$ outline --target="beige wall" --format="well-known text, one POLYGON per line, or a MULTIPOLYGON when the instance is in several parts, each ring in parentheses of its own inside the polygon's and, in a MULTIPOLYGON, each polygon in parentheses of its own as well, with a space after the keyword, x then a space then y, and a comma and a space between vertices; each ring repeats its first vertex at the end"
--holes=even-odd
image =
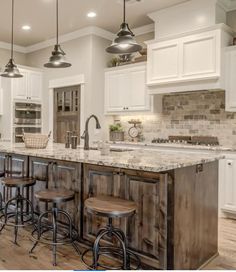
MULTIPOLYGON (((2 68, 6 65, 9 60, 10 56, 10 50, 4 49, 0 49, 0 67, 2 68)), ((22 65, 26 65, 26 55, 24 53, 20 53, 16 52, 14 54, 14 59, 16 63, 22 65)))
POLYGON ((105 52, 105 48, 111 42, 99 37, 90 35, 74 40, 62 44, 62 49, 66 52, 68 61, 72 62, 72 67, 65 69, 48 69, 43 67, 43 64, 47 62, 53 48, 51 47, 27 54, 26 59, 27 65, 44 69, 43 99, 43 120, 45 132, 49 131, 48 120, 49 109, 48 96, 48 92, 49 80, 81 74, 85 74, 85 98, 84 115, 86 119, 91 113, 98 115, 103 120, 103 104, 104 82, 104 69, 107 65, 109 56, 105 52))
POLYGON ((141 43, 143 47, 147 47, 147 44, 146 46, 145 41, 147 41, 155 39, 155 33, 153 32, 151 32, 149 33, 137 36, 136 39, 137 42, 141 43))
POLYGON ((236 31, 236 10, 232 11, 231 11, 227 13, 227 25, 228 25, 236 31))

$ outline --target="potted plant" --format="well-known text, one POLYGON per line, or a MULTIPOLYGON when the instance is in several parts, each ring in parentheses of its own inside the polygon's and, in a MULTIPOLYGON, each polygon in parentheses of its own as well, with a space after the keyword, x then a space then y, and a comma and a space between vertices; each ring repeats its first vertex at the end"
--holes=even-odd
POLYGON ((119 123, 115 124, 109 126, 110 134, 110 141, 124 141, 124 132, 121 124, 119 123))

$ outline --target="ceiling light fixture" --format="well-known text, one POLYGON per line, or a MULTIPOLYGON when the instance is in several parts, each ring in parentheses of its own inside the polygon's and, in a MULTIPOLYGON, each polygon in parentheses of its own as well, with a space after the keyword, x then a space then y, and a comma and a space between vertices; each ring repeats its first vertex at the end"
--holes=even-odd
POLYGON ((119 32, 118 32, 116 37, 112 43, 106 50, 108 53, 117 54, 129 54, 137 52, 142 50, 142 46, 137 43, 134 37, 135 36, 131 30, 126 22, 126 0, 124 0, 123 13, 123 22, 121 25, 119 32))
POLYGON ((27 30, 25 31, 31 30, 31 27, 28 25, 23 25, 22 28, 22 30, 27 30))
POLYGON ((44 67, 51 68, 67 68, 71 66, 71 64, 66 61, 65 56, 66 55, 64 51, 62 49, 59 43, 59 13, 58 0, 56 0, 56 44, 53 51, 48 63, 44 64, 44 67))
POLYGON ((94 12, 92 11, 87 13, 87 17, 92 18, 96 17, 98 15, 94 12))
POLYGON ((14 36, 14 0, 12 0, 12 20, 11 37, 11 57, 9 61, 5 67, 5 69, 3 73, 1 75, 2 77, 13 78, 19 78, 24 76, 20 74, 19 69, 18 69, 16 64, 14 63, 13 54, 14 36))

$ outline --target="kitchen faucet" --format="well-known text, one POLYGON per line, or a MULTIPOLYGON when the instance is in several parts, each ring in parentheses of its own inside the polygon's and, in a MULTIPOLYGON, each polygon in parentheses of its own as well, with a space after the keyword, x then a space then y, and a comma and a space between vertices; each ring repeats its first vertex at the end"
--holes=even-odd
POLYGON ((92 115, 88 118, 87 118, 85 126, 85 130, 82 136, 81 135, 81 139, 84 139, 84 150, 89 150, 89 133, 88 129, 89 121, 93 118, 95 119, 96 123, 96 129, 101 129, 101 125, 100 124, 97 116, 93 115, 92 115))

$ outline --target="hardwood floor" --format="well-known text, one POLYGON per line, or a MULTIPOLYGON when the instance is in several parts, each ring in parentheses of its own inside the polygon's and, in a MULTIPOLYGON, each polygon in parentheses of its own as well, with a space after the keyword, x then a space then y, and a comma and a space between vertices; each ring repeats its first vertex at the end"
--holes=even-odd
MULTIPOLYGON (((58 247, 58 267, 53 267, 51 263, 51 252, 49 247, 42 244, 38 246, 33 254, 29 255, 28 252, 32 245, 32 243, 29 237, 29 233, 25 230, 20 230, 19 241, 20 246, 15 246, 12 242, 13 237, 12 232, 12 228, 7 227, 0 236, 0 269, 12 269, 27 270, 32 269, 37 270, 39 269, 44 270, 49 269, 82 270, 86 270, 86 267, 81 262, 80 258, 71 246, 58 247)), ((203 268, 205 269, 226 270, 236 269, 236 220, 226 219, 221 219, 219 227, 219 251, 220 255, 203 268)))
POLYGON ((208 264, 204 269, 215 270, 235 270, 236 268, 236 220, 228 219, 220 219, 219 228, 219 253, 220 255, 208 264))

